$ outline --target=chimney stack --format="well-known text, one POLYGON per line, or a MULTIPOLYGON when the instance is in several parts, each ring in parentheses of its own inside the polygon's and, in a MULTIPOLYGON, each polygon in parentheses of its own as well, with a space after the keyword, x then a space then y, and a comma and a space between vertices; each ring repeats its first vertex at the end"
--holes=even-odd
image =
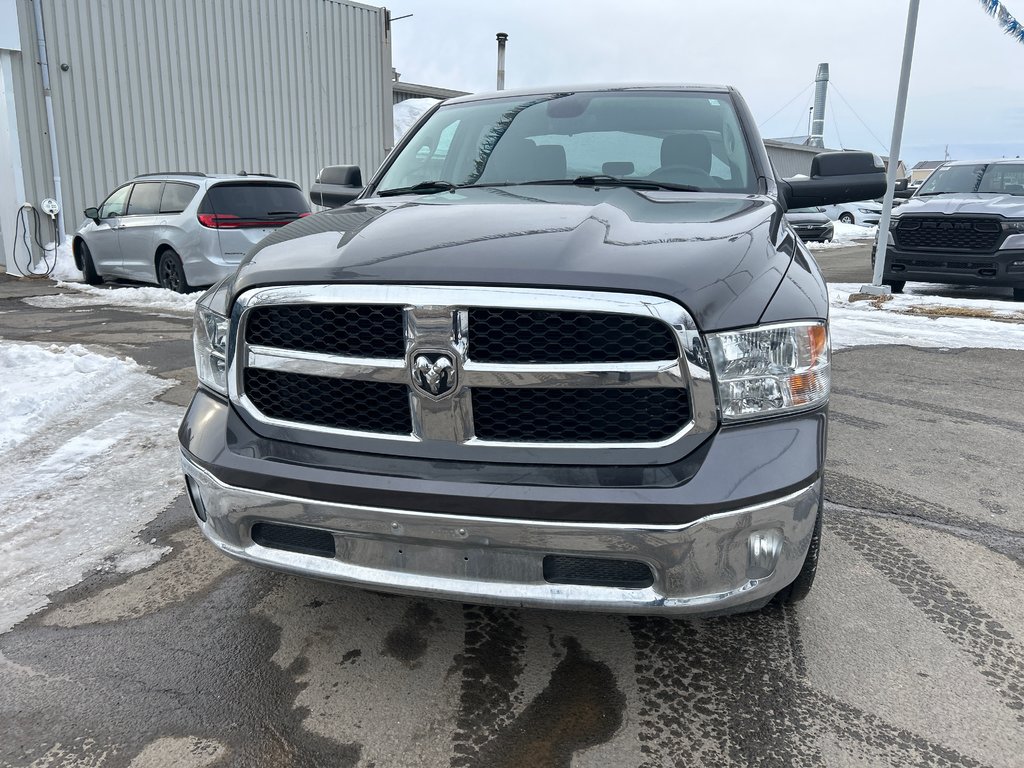
POLYGON ((505 84, 505 52, 508 35, 507 33, 499 32, 496 36, 498 45, 497 64, 497 90, 504 90, 505 84))
POLYGON ((808 141, 809 146, 824 147, 823 137, 826 101, 829 77, 829 63, 819 63, 815 80, 815 89, 810 134, 808 141))

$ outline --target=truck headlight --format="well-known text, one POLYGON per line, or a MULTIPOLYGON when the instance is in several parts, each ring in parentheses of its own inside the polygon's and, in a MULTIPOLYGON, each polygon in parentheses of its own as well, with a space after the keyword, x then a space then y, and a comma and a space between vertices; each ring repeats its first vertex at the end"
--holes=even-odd
POLYGON ((814 408, 827 402, 830 391, 830 347, 827 325, 822 322, 800 322, 765 326, 758 328, 709 334, 707 338, 716 381, 723 420, 729 422, 768 417, 814 408))
POLYGON ((226 362, 229 322, 227 317, 218 314, 197 303, 194 319, 194 351, 198 380, 204 385, 223 394, 227 394, 227 366, 226 362))
POLYGON ((1002 222, 1002 229, 1011 233, 1024 233, 1024 220, 1009 220, 1002 222))

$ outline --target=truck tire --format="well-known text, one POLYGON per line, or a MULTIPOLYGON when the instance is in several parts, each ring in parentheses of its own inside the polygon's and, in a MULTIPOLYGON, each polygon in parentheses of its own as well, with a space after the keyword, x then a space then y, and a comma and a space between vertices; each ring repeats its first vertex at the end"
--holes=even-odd
POLYGON ((802 601, 810 593, 815 577, 819 558, 822 526, 823 508, 823 502, 819 506, 811 540, 805 560, 800 572, 792 583, 778 592, 772 601, 777 604, 790 605, 802 601))

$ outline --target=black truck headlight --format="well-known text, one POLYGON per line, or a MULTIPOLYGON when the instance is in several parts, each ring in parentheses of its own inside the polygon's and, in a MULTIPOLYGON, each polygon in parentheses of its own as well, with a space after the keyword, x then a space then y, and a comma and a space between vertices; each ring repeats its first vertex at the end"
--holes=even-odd
POLYGON ((1024 220, 1007 220, 1002 222, 1002 229, 1012 234, 1024 234, 1024 220))
POLYGON ((214 312, 201 304, 197 304, 194 319, 194 333, 193 338, 197 375, 201 384, 223 394, 227 394, 227 345, 229 322, 228 318, 214 312))
POLYGON ((830 346, 827 324, 823 322, 801 322, 770 325, 757 328, 708 334, 707 339, 717 386, 723 421, 732 422, 773 416, 815 408, 827 402, 830 391, 830 346))

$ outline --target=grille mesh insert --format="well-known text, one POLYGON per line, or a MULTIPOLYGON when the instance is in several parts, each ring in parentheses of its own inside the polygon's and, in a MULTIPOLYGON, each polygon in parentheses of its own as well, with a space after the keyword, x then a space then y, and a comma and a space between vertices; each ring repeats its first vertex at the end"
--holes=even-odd
POLYGON ((900 221, 898 228, 892 232, 898 246, 905 249, 933 249, 943 251, 953 250, 966 251, 991 252, 997 249, 1002 233, 999 223, 993 220, 964 218, 942 219, 915 217, 900 221))
POLYGON ((257 306, 249 313, 246 330, 247 344, 269 346, 284 349, 351 356, 385 358, 402 358, 405 353, 403 318, 403 307, 393 305, 300 305, 257 306))
POLYGON ((253 541, 261 546, 295 552, 333 558, 337 552, 334 537, 328 532, 304 527, 262 522, 252 525, 251 534, 253 541))
POLYGON ((341 429, 404 435, 411 434, 411 420, 407 386, 399 384, 342 379, 252 368, 246 370, 244 376, 245 393, 262 413, 269 418, 341 429))
POLYGON ((592 313, 494 308, 470 308, 469 313, 469 358, 476 362, 535 363, 637 362, 676 359, 679 353, 673 332, 666 324, 652 317, 592 313))
POLYGON ((476 388, 471 391, 476 437, 483 440, 507 442, 644 442, 665 439, 678 432, 689 419, 688 392, 684 389, 667 388, 605 389, 539 389, 476 388))
POLYGON ((653 584, 653 575, 649 566, 643 562, 602 558, 581 557, 558 555, 550 555, 543 558, 543 574, 546 582, 560 584, 570 584, 627 588, 645 588, 653 584))

